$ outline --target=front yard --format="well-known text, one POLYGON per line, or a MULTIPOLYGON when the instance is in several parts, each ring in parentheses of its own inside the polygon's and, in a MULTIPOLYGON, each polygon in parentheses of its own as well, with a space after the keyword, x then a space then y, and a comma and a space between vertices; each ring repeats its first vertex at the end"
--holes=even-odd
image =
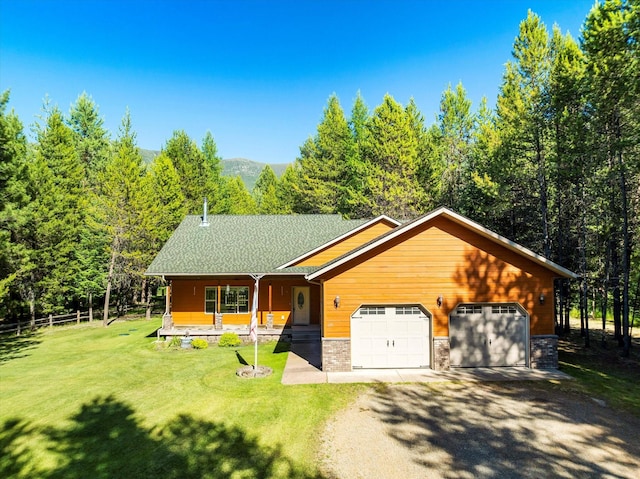
POLYGON ((0 341, 0 477, 42 477, 61 478, 168 477, 201 478, 318 477, 315 464, 316 439, 325 421, 358 394, 364 387, 353 385, 316 385, 289 387, 280 384, 287 348, 273 343, 259 346, 259 363, 272 367, 275 374, 263 379, 240 379, 234 374, 243 359, 252 363, 253 347, 229 349, 212 346, 204 350, 157 350, 154 343, 159 320, 118 322, 105 329, 98 324, 38 332, 30 336, 0 341))
MULTIPOLYGON (((497 405, 515 395, 529 410, 522 414, 525 421, 544 421, 547 410, 556 415, 560 409, 580 403, 578 413, 592 407, 606 421, 623 425, 640 419, 640 347, 636 341, 630 359, 621 359, 615 347, 603 351, 594 338, 590 349, 583 348, 577 332, 560 341, 560 369, 575 376, 577 381, 491 384, 468 388, 463 383, 414 386, 421 393, 394 398, 393 391, 403 392, 405 386, 326 384, 284 387, 280 382, 289 347, 272 343, 259 346, 259 363, 271 367, 275 374, 263 379, 239 379, 234 373, 243 361, 252 362, 253 346, 225 349, 213 345, 203 350, 158 350, 153 342, 160 319, 117 322, 105 329, 98 323, 41 331, 22 337, 0 339, 0 477, 23 478, 242 478, 331 478, 339 470, 326 465, 340 463, 340 455, 359 446, 378 453, 361 457, 371 467, 395 465, 388 457, 391 445, 416 452, 416 442, 403 442, 404 426, 417 428, 418 420, 402 421, 404 414, 418 415, 428 424, 427 414, 455 407, 442 399, 460 394, 458 415, 469 406, 467 395, 482 390, 497 405), (402 412, 379 416, 372 435, 355 420, 368 410, 353 402, 362 393, 402 412), (331 417, 333 426, 344 422, 343 447, 337 449, 338 440, 326 441, 325 425, 331 417), (353 414, 347 422, 338 420, 346 414, 353 414)), ((461 431, 473 427, 477 432, 459 438, 461 445, 478 432, 487 412, 480 408, 476 424, 460 424, 461 431)), ((590 444, 594 442, 591 417, 574 431, 590 444)), ((457 453, 442 447, 443 434, 424 444, 440 455, 457 453)), ((456 460, 458 475, 479 465, 465 455, 456 460)), ((420 457, 397 455, 396 460, 408 467, 425 459, 424 450, 420 457)), ((343 466, 354 466, 352 454, 344 456, 343 466)), ((541 468, 546 456, 542 452, 534 465, 541 468)), ((425 439, 435 430, 433 424, 422 432, 425 439)), ((501 471, 509 471, 512 463, 507 457, 501 471)), ((596 473, 586 458, 582 467, 596 473)), ((485 434, 492 434, 494 427, 489 423, 485 434)), ((559 459, 558 471, 567 469, 559 459)), ((477 398, 473 403, 491 405, 477 398)), ((530 450, 523 441, 522 451, 530 450)))

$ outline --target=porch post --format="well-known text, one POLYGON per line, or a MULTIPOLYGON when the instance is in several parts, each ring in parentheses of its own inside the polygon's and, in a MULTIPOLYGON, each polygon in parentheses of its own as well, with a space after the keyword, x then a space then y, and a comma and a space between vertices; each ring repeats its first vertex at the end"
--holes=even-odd
POLYGON ((223 327, 223 316, 220 312, 221 298, 221 286, 222 285, 218 284, 217 291, 217 298, 216 311, 214 315, 214 329, 221 330, 223 327))
POLYGON ((272 313, 272 283, 269 283, 268 290, 268 304, 267 325, 267 329, 273 329, 273 322, 274 316, 272 313))
POLYGON ((171 311, 171 301, 172 287, 172 283, 169 281, 167 284, 165 292, 166 293, 165 300, 165 312, 163 315, 163 329, 172 329, 173 325, 171 311))
POLYGON ((168 283, 165 292, 166 292, 165 299, 165 314, 168 315, 170 314, 170 301, 171 287, 171 283, 168 283))

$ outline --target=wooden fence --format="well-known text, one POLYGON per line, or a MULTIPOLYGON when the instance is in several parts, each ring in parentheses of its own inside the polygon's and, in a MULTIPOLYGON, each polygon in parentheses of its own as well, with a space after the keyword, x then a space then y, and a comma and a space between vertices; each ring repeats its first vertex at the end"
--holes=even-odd
POLYGON ((72 323, 79 324, 82 322, 87 322, 101 320, 103 311, 94 309, 91 317, 88 311, 78 311, 71 313, 60 315, 51 315, 35 319, 34 324, 29 320, 22 320, 15 323, 8 323, 0 322, 0 335, 12 333, 19 335, 26 331, 33 329, 37 329, 45 327, 50 327, 72 323))
MULTIPOLYGON (((3 335, 13 333, 19 336, 21 334, 32 329, 36 329, 74 323, 79 325, 81 322, 102 321, 103 313, 103 309, 93 309, 91 317, 89 311, 80 311, 59 315, 49 315, 45 317, 37 318, 33 324, 28 320, 21 320, 17 323, 13 322, 6 322, 0 319, 0 336, 3 335)), ((129 314, 139 309, 145 310, 146 305, 126 305, 124 310, 118 311, 114 308, 110 308, 109 313, 109 317, 111 320, 124 314, 129 314)), ((165 303, 163 297, 158 300, 151 302, 151 314, 161 314, 164 310, 165 303)))

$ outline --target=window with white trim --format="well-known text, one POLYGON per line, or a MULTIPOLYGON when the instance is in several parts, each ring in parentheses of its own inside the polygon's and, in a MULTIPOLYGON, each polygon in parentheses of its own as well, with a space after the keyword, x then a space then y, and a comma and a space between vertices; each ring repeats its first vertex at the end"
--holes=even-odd
POLYGON ((459 314, 481 314, 482 312, 482 306, 480 305, 461 305, 457 307, 456 313, 459 314))
POLYGON ((371 306, 367 307, 361 307, 359 313, 365 315, 384 315, 385 313, 385 307, 380 307, 371 306))
POLYGON ((492 314, 514 314, 518 311, 514 305, 499 305, 497 306, 492 306, 492 314))
POLYGON ((217 307, 217 293, 218 287, 205 287, 205 314, 215 314, 217 307))
POLYGON ((418 315, 422 314, 422 311, 416 306, 401 306, 395 308, 397 316, 398 315, 418 315))
POLYGON ((248 313, 249 311, 249 287, 243 286, 232 286, 228 288, 222 288, 221 293, 221 313, 231 314, 248 313))

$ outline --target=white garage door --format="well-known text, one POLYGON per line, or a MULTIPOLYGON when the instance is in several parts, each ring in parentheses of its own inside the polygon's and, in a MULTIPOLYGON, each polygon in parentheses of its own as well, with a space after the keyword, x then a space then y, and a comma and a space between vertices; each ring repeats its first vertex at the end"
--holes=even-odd
POLYGON ((450 363, 452 367, 485 367, 508 366, 526 366, 526 344, 528 324, 526 314, 519 306, 512 304, 465 304, 457 307, 450 317, 449 325, 450 345, 450 363))
POLYGON ((417 368, 429 366, 429 340, 430 322, 429 318, 419 307, 411 305, 400 305, 396 306, 363 306, 351 316, 352 368, 417 368))

